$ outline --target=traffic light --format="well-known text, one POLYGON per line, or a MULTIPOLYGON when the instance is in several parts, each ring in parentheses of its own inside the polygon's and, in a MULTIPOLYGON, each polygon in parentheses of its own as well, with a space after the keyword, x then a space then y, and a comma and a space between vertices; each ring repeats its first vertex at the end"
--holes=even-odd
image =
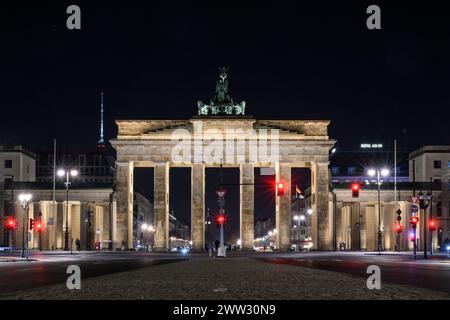
POLYGON ((417 226, 418 221, 419 223, 419 217, 415 216, 413 216, 412 218, 411 216, 410 223, 412 228, 416 228, 417 226))
POLYGON ((16 229, 17 227, 17 223, 14 217, 8 217, 8 218, 5 223, 5 229, 11 231, 16 229))
POLYGON ((29 230, 33 230, 35 221, 34 219, 30 218, 29 225, 29 230))
POLYGON ((396 218, 399 224, 400 224, 401 219, 402 220, 401 216, 402 212, 399 208, 396 212, 397 216, 397 218, 396 218))
POLYGON ((284 183, 282 182, 277 182, 276 185, 276 192, 277 196, 284 196, 285 192, 285 190, 284 183))
POLYGON ((216 225, 220 227, 223 223, 224 225, 226 221, 226 219, 225 215, 221 214, 217 214, 219 215, 216 215, 215 219, 216 225))
POLYGON ((352 197, 355 198, 359 197, 360 185, 359 183, 354 183, 351 185, 352 193, 352 197))
POLYGON ((436 222, 434 220, 430 220, 429 225, 429 231, 431 232, 436 231, 436 222))
POLYGON ((41 233, 43 230, 43 226, 41 220, 37 220, 36 223, 36 229, 38 233, 41 233))
POLYGON ((400 234, 403 232, 403 226, 400 224, 396 224, 396 227, 395 228, 397 233, 400 234))

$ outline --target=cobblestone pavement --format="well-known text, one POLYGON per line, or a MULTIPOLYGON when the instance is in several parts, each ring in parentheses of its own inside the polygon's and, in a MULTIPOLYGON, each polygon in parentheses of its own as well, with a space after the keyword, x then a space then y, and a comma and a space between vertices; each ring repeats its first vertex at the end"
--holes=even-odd
POLYGON ((347 299, 450 299, 448 294, 413 287, 384 283, 382 278, 382 290, 367 290, 365 278, 328 271, 301 267, 268 263, 247 257, 228 259, 215 259, 203 257, 197 257, 192 259, 175 263, 145 268, 82 280, 82 290, 68 290, 64 284, 55 285, 16 293, 1 297, 3 299, 189 299, 347 299))

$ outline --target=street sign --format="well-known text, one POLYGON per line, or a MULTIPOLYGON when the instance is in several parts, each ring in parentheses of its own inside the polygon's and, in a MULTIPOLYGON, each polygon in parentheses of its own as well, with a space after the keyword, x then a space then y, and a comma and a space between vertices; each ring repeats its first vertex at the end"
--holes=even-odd
POLYGON ((411 212, 412 214, 416 214, 418 212, 419 208, 417 205, 413 204, 412 206, 411 204, 411 212))
POLYGON ((226 190, 216 190, 216 193, 219 198, 223 198, 225 196, 226 192, 226 190))
POLYGON ((410 199, 413 204, 416 204, 418 202, 419 198, 419 196, 411 196, 410 199))

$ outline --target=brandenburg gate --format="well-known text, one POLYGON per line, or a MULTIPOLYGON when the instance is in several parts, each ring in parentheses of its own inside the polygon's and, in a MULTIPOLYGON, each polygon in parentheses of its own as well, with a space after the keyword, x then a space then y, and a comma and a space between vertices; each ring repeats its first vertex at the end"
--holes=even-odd
POLYGON ((114 196, 117 204, 115 234, 116 242, 126 248, 133 248, 133 177, 134 167, 150 167, 154 169, 154 209, 155 249, 169 250, 169 170, 174 167, 188 167, 191 171, 191 231, 192 249, 203 250, 205 242, 205 167, 234 167, 240 169, 240 229, 241 249, 246 250, 253 250, 254 241, 254 168, 272 168, 276 175, 276 181, 283 181, 285 185, 285 195, 276 197, 275 215, 277 234, 277 245, 280 250, 289 250, 291 238, 291 168, 311 168, 312 241, 314 250, 332 250, 332 212, 329 207, 329 152, 336 142, 328 138, 328 120, 258 120, 245 114, 245 102, 235 104, 228 93, 228 83, 226 70, 221 70, 220 77, 216 84, 216 93, 209 104, 198 103, 198 115, 188 120, 117 120, 118 136, 110 142, 117 152, 116 173, 116 191, 114 196), (265 146, 261 147, 261 142, 268 142, 265 146), (255 157, 253 150, 260 153, 255 157))

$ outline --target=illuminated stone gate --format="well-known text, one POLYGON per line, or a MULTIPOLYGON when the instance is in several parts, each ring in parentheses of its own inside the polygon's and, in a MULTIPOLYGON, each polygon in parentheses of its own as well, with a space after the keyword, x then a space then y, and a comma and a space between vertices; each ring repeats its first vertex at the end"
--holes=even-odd
POLYGON ((117 152, 117 167, 116 186, 117 214, 115 231, 117 244, 131 249, 133 242, 133 169, 139 167, 150 167, 154 169, 154 204, 155 248, 166 251, 169 247, 169 170, 174 167, 187 167, 191 169, 191 239, 193 243, 193 249, 200 250, 204 248, 205 234, 205 167, 234 167, 240 169, 240 237, 243 250, 253 250, 254 231, 254 167, 270 167, 275 169, 277 181, 284 181, 286 186, 285 196, 276 197, 276 216, 277 242, 281 251, 290 249, 291 229, 291 168, 311 168, 312 210, 312 235, 314 248, 318 250, 332 250, 332 219, 329 207, 329 152, 335 142, 328 137, 328 129, 329 121, 317 120, 258 120, 245 114, 245 102, 235 104, 228 94, 228 83, 226 73, 222 70, 221 78, 216 85, 216 94, 209 105, 198 102, 198 115, 188 120, 117 120, 118 136, 110 142, 117 152), (241 148, 235 143, 237 156, 244 156, 247 161, 228 164, 224 157, 212 162, 198 161, 198 148, 204 151, 208 144, 221 136, 226 130, 236 132, 232 138, 252 140, 251 131, 278 131, 279 154, 278 161, 249 161, 249 148, 241 148), (180 132, 194 137, 184 145, 190 147, 188 160, 173 162, 173 152, 180 143, 180 132))

